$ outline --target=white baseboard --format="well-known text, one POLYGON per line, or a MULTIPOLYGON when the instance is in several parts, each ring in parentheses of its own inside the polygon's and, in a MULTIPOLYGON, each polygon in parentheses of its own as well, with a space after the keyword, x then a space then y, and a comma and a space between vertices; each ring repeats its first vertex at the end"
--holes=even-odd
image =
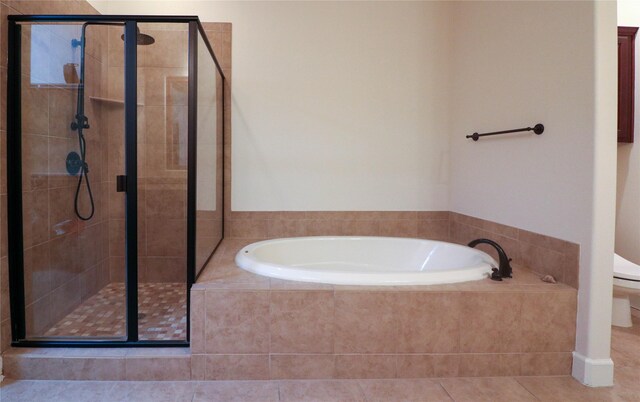
POLYGON ((573 354, 573 361, 572 376, 585 385, 592 387, 606 387, 613 386, 614 370, 614 363, 610 358, 604 359, 594 359, 588 358, 574 351, 573 354))

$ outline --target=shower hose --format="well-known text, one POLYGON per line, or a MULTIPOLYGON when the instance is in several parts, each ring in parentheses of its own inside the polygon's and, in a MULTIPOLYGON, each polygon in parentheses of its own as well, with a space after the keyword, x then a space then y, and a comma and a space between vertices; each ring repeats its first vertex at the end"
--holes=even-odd
POLYGON ((86 161, 86 141, 83 131, 85 128, 89 129, 88 119, 84 113, 85 56, 85 44, 86 36, 85 28, 91 23, 84 23, 82 29, 82 33, 80 41, 81 54, 80 73, 77 95, 77 100, 75 121, 71 125, 71 130, 77 130, 78 136, 81 166, 78 175, 78 181, 75 193, 74 204, 75 213, 79 219, 85 221, 89 220, 94 216, 95 210, 95 206, 88 173, 89 173, 88 163, 86 161), (79 196, 83 178, 86 182, 86 186, 90 204, 90 211, 88 215, 82 215, 79 210, 79 196))
POLYGON ((83 122, 78 127, 78 135, 81 163, 81 167, 78 176, 78 181, 75 193, 74 206, 75 213, 78 217, 80 219, 84 221, 90 220, 94 216, 95 210, 95 206, 88 173, 89 173, 88 164, 86 161, 86 141, 82 129, 83 122), (87 191, 90 202, 90 213, 84 217, 79 210, 79 197, 80 189, 83 181, 83 177, 86 182, 87 191))

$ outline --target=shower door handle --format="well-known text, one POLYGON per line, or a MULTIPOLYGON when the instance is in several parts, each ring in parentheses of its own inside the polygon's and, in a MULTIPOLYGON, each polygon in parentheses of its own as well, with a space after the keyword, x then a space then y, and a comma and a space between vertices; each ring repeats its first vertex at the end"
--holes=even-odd
POLYGON ((127 182, 127 177, 124 175, 118 175, 116 178, 116 191, 119 192, 126 192, 127 182))

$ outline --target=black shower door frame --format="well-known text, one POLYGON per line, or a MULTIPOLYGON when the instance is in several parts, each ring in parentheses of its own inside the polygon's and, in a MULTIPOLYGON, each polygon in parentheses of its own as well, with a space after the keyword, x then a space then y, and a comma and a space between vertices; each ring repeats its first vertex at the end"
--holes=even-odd
MULTIPOLYGON (((196 188, 198 41, 199 32, 213 60, 222 79, 222 107, 224 108, 225 77, 198 16, 85 15, 9 15, 8 21, 7 120, 7 172, 8 242, 10 305, 12 346, 23 347, 166 347, 170 346, 183 347, 190 345, 190 288, 196 280, 196 188), (27 339, 24 282, 23 221, 22 201, 21 102, 21 23, 38 23, 80 23, 91 22, 122 23, 124 27, 124 63, 125 167, 125 242, 126 336, 122 339, 63 339, 49 338, 27 339), (188 51, 188 88, 187 207, 187 244, 186 261, 187 321, 186 341, 140 340, 138 334, 138 223, 137 126, 137 23, 185 23, 189 25, 188 51)), ((224 131, 224 118, 222 124, 224 131)))

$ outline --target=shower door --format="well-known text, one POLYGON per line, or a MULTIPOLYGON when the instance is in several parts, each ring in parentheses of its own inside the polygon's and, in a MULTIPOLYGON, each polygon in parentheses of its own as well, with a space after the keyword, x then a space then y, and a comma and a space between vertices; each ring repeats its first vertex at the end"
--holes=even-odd
POLYGON ((20 32, 20 38, 13 37, 14 51, 21 57, 12 59, 14 67, 19 67, 19 82, 14 81, 20 92, 19 108, 12 115, 20 115, 20 135, 8 136, 9 159, 21 154, 19 160, 8 161, 21 170, 21 176, 10 175, 11 217, 20 223, 11 227, 12 263, 19 259, 22 250, 24 306, 24 339, 124 339, 126 335, 125 286, 116 279, 123 278, 124 265, 115 260, 124 256, 124 248, 118 241, 110 242, 110 238, 125 239, 124 215, 125 201, 116 191, 116 174, 123 174, 125 149, 123 120, 111 120, 108 115, 114 110, 123 109, 124 103, 115 93, 124 93, 124 80, 107 80, 109 58, 123 58, 123 49, 119 54, 107 52, 107 29, 113 29, 124 35, 124 23, 109 26, 98 23, 24 23, 13 29, 20 32), (18 245, 17 227, 22 229, 22 245, 18 245), (21 205, 22 216, 18 217, 16 204, 21 205))
POLYGON ((221 139, 222 91, 224 77, 196 17, 95 16, 9 16, 9 34, 7 158, 8 176, 9 270, 13 346, 96 345, 139 345, 188 346, 188 290, 199 271, 222 239, 222 209, 221 172, 203 156, 196 177, 197 157, 196 139, 201 138, 202 149, 221 158, 222 144, 209 139, 210 134, 221 139), (206 187, 197 203, 197 179, 217 182, 217 189, 206 187), (201 90, 203 119, 197 119, 198 71, 203 77, 201 90), (220 222, 214 229, 211 222, 220 222))

